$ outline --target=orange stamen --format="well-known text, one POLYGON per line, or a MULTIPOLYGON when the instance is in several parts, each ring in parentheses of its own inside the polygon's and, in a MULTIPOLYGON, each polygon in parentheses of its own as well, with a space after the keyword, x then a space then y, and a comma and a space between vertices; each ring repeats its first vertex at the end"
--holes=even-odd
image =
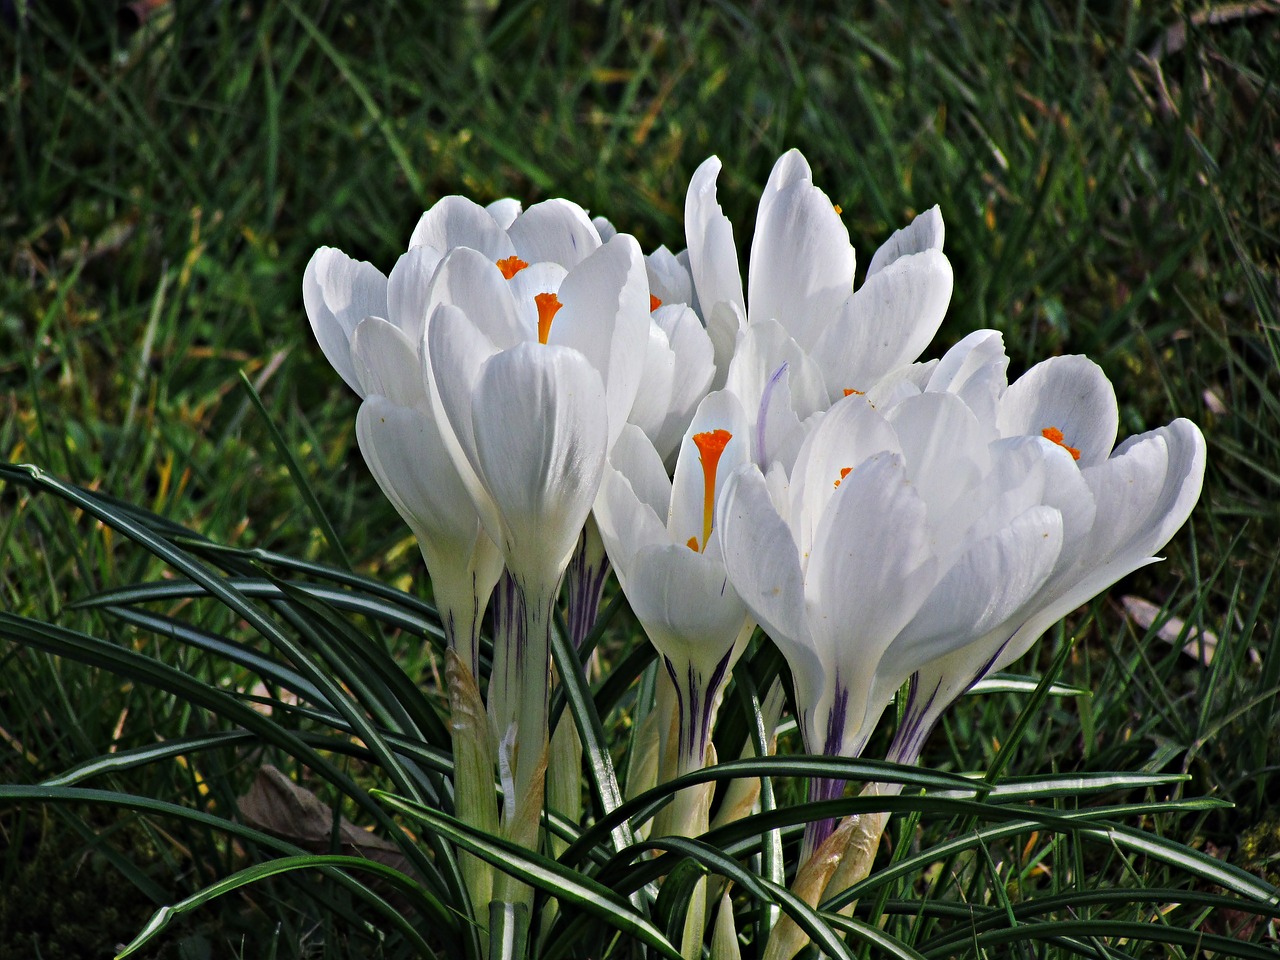
MULTIPOLYGON (((700 452, 700 461, 704 476, 704 505, 702 538, 699 550, 704 552, 711 532, 715 505, 715 486, 718 463, 725 448, 732 437, 731 433, 723 429, 717 429, 695 434, 691 437, 700 452)), ((697 538, 690 538, 689 546, 693 547, 697 538)))
POLYGON ((846 478, 853 469, 850 467, 845 467, 840 469, 840 477, 834 483, 834 487, 838 488, 844 478, 846 478))
POLYGON ((1051 442, 1060 446, 1067 450, 1072 456, 1074 460, 1079 460, 1081 454, 1079 449, 1066 445, 1064 436, 1061 430, 1055 427, 1047 427, 1041 431, 1043 437, 1051 442))
POLYGON ((536 295, 535 300, 538 311, 538 337, 541 344, 547 344, 553 318, 563 305, 555 293, 544 292, 536 295))
POLYGON ((528 267, 528 263, 517 256, 513 255, 495 262, 505 279, 510 280, 520 271, 528 267))
POLYGON ((851 395, 865 395, 865 391, 862 391, 850 388, 845 388, 843 392, 844 396, 847 397, 851 395))
POLYGON ((651 294, 649 299, 651 312, 659 308, 662 304, 662 300, 651 294))

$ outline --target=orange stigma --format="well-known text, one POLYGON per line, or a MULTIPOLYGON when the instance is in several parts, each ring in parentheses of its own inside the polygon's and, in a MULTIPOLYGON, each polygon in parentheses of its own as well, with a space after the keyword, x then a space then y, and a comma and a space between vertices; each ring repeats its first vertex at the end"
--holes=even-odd
POLYGON ((662 305, 663 301, 655 296, 651 294, 649 298, 650 310, 652 312, 657 309, 662 305))
POLYGON ((496 261, 496 266, 498 267, 505 279, 510 280, 520 271, 528 267, 529 263, 514 255, 509 257, 496 261))
POLYGON ((693 552, 701 552, 699 547, 698 538, 696 537, 690 537, 686 544, 693 552))
POLYGON ((843 396, 847 397, 851 395, 859 395, 857 396, 865 395, 865 391, 862 391, 850 388, 845 388, 843 392, 843 396))
POLYGON ((834 211, 838 216, 842 214, 843 211, 841 205, 837 204, 833 204, 834 211))
POLYGON ((1047 427, 1041 431, 1043 437, 1053 443, 1062 447, 1070 453, 1074 460, 1079 460, 1080 456, 1080 450, 1070 446, 1065 443, 1064 436, 1061 430, 1055 427, 1047 427))
POLYGON ((843 480, 851 473, 852 469, 851 467, 845 467, 840 469, 840 478, 834 481, 834 487, 838 488, 843 480))
POLYGON ((563 305, 555 293, 544 292, 536 295, 535 300, 538 311, 538 335, 539 343, 547 344, 553 318, 563 305))
POLYGON ((701 552, 705 550, 711 532, 714 513, 716 476, 719 460, 732 435, 729 431, 722 429, 693 434, 692 439, 699 451, 704 477, 704 505, 702 538, 699 546, 696 538, 690 538, 688 546, 701 552))

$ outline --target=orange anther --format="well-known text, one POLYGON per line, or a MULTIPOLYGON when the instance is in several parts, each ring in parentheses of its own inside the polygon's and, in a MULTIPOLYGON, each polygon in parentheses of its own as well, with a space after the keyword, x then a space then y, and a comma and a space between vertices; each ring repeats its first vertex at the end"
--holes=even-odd
POLYGON ((1051 442, 1060 446, 1067 450, 1072 456, 1074 460, 1079 460, 1080 456, 1080 450, 1070 446, 1065 443, 1064 435, 1061 430, 1055 427, 1046 427, 1041 432, 1043 437, 1051 442))
POLYGON ((536 295, 535 300, 538 311, 538 333, 539 343, 547 344, 553 318, 558 311, 563 305, 555 293, 544 292, 536 295))
POLYGON ((659 308, 662 304, 662 300, 651 294, 649 300, 651 312, 659 308))
MULTIPOLYGON (((729 431, 722 429, 693 434, 692 439, 699 451, 704 477, 704 505, 702 539, 698 549, 704 552, 711 532, 714 513, 716 472, 719 460, 732 436, 729 431)), ((696 538, 690 538, 690 546, 697 542, 696 538)))
POLYGON ((528 267, 528 263, 517 256, 513 255, 495 262, 505 279, 510 280, 520 271, 528 267))
POLYGON ((840 478, 834 481, 834 487, 838 488, 845 477, 852 471, 852 467, 845 467, 840 469, 840 478))

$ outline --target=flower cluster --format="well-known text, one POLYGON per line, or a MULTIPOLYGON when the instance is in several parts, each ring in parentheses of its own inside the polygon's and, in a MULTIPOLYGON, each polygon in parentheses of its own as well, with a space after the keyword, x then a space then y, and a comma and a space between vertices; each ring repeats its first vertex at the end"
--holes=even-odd
MULTIPOLYGON (((523 208, 510 199, 483 208, 461 197, 446 197, 424 214, 389 277, 328 247, 317 251, 304 275, 305 308, 325 356, 362 399, 356 431, 368 467, 420 542, 451 648, 473 684, 480 677, 479 624, 504 568, 509 582, 487 685, 488 737, 509 798, 503 819, 510 836, 535 846, 548 747, 549 635, 567 569, 577 623, 590 625, 605 565, 584 560, 599 542, 664 668, 655 714, 653 781, 713 763, 712 722, 732 668, 758 625, 785 656, 793 680, 797 718, 809 753, 858 757, 892 698, 905 693, 890 759, 913 763, 945 708, 980 678, 1021 656, 1058 618, 1147 562, 1185 521, 1200 493, 1206 449, 1199 429, 1184 419, 1116 445, 1118 415, 1114 392, 1099 367, 1081 356, 1048 358, 1011 383, 1000 333, 975 331, 935 360, 918 360, 941 325, 953 287, 939 209, 918 216, 876 250, 855 290, 855 253, 840 215, 797 150, 780 157, 761 195, 744 285, 731 223, 717 203, 715 157, 695 172, 685 204, 687 251, 642 253, 635 240, 563 199, 523 208)), ((663 827, 692 835, 707 825, 706 794, 688 798, 663 827)), ((827 842, 834 825, 814 823, 806 837, 806 855, 827 842)), ((813 799, 832 798, 844 788, 839 781, 812 784, 813 799)))

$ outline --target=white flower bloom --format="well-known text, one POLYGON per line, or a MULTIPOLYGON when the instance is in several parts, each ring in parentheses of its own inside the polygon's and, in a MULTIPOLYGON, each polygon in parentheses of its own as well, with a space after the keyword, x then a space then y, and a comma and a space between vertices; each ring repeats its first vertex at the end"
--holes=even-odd
MULTIPOLYGON (((810 752, 857 756, 897 686, 929 661, 965 644, 1018 611, 1049 574, 1063 542, 1060 512, 1030 496, 1009 494, 1011 478, 1039 463, 1041 446, 1002 444, 955 395, 935 394, 906 399, 886 419, 860 397, 850 396, 831 408, 801 446, 780 510, 762 473, 752 464, 731 476, 720 504, 719 532, 729 577, 753 615, 787 657, 794 677, 803 735, 810 752)), ((839 785, 815 784, 814 797, 830 796, 839 785)), ((809 836, 810 847, 822 838, 809 836)))
POLYGON ((853 290, 855 255, 839 213, 825 193, 813 184, 811 170, 801 154, 793 149, 778 159, 761 197, 750 255, 747 293, 744 298, 731 225, 716 201, 715 182, 720 163, 714 156, 696 170, 686 201, 686 230, 693 283, 716 352, 717 386, 724 384, 739 393, 757 434, 756 462, 764 468, 775 455, 788 468, 801 436, 795 427, 850 392, 867 393, 882 377, 914 360, 933 337, 944 316, 952 288, 951 268, 941 249, 945 232, 936 206, 893 235, 873 256, 863 286, 853 290), (782 445, 768 443, 769 436, 776 436, 782 445))
POLYGON ((734 395, 720 391, 704 398, 682 441, 673 481, 668 479, 661 457, 637 427, 627 426, 612 453, 595 507, 596 520, 618 578, 636 616, 660 654, 677 694, 681 722, 677 773, 702 766, 718 698, 751 627, 746 609, 727 579, 718 539, 713 536, 714 507, 727 476, 750 459, 745 415, 734 395))

